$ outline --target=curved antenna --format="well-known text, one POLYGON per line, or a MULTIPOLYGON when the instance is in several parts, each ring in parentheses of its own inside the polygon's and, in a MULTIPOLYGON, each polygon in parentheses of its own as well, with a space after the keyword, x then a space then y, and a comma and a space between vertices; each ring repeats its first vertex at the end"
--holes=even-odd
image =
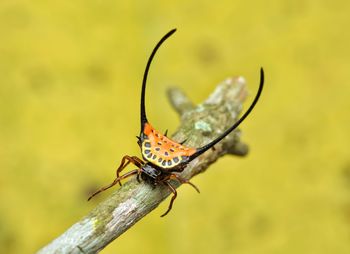
POLYGON ((209 149, 222 140, 226 136, 240 125, 251 112, 255 106, 260 96, 263 89, 264 79, 264 72, 262 68, 260 70, 260 81, 259 88, 255 97, 252 103, 248 109, 240 119, 222 134, 217 138, 206 145, 200 148, 197 148, 197 151, 193 154, 191 155, 189 159, 190 161, 197 157, 209 149))
POLYGON ((141 96, 141 112, 140 110, 141 116, 141 129, 140 133, 142 133, 144 126, 148 121, 146 116, 145 105, 145 93, 147 78, 150 66, 153 59, 158 49, 165 40, 173 34, 176 30, 177 29, 173 29, 167 33, 157 44, 153 50, 148 60, 145 70, 143 78, 141 96))

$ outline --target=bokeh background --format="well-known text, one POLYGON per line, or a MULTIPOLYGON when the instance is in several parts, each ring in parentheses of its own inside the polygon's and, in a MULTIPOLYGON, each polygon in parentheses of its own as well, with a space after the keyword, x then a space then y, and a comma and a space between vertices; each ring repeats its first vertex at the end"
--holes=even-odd
POLYGON ((182 186, 171 214, 162 219, 158 217, 166 207, 166 202, 106 248, 103 253, 350 253, 350 83, 350 34, 349 1, 304 0, 284 1, 178 1, 172 4, 161 1, 44 1, 0 0, 0 253, 32 253, 56 237, 107 197, 108 192, 91 202, 85 202, 90 193, 113 178, 115 168, 124 154, 140 155, 135 136, 139 130, 139 95, 143 71, 148 57, 156 42, 174 26, 179 30, 161 49, 151 70, 147 98, 149 118, 158 129, 174 131, 179 119, 165 98, 166 87, 178 85, 197 103, 206 98, 220 81, 230 76, 244 75, 252 95, 256 92, 260 66, 264 67, 266 74, 266 87, 261 101, 249 119, 242 125, 243 139, 250 147, 250 155, 244 158, 223 157, 205 173, 192 180, 203 192, 198 196, 190 187, 182 186))

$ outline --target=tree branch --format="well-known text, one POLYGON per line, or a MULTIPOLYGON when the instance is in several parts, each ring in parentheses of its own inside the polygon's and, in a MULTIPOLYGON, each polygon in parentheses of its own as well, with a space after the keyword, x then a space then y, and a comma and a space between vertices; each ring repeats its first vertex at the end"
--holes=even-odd
MULTIPOLYGON (((158 206, 170 193, 166 187, 162 186, 153 187, 143 182, 139 183, 134 179, 127 182, 87 215, 61 235, 37 253, 97 253, 142 218, 158 206)), ((247 94, 244 79, 240 78, 230 78, 221 83, 205 102, 196 107, 179 89, 173 88, 168 91, 169 100, 181 118, 181 124, 172 138, 179 142, 188 138, 186 145, 192 147, 199 147, 208 143, 233 124, 239 114, 247 94)), ((242 156, 246 155, 248 151, 248 146, 240 142, 240 130, 235 130, 212 149, 191 162, 181 174, 184 178, 189 179, 198 174, 203 172, 220 157, 226 154, 230 154, 242 156)), ((172 182, 174 186, 178 187, 180 183, 172 182)))

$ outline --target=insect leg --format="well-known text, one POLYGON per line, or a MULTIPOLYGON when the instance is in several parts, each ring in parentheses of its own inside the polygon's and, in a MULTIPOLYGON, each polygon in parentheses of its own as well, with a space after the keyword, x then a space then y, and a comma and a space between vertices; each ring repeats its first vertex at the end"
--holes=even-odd
POLYGON ((194 188, 199 194, 200 192, 199 188, 188 180, 176 174, 171 174, 170 177, 170 179, 174 179, 178 180, 181 184, 188 184, 194 188))
POLYGON ((121 180, 131 176, 132 175, 138 174, 140 170, 141 169, 136 169, 134 170, 133 170, 121 176, 116 178, 112 183, 102 188, 91 195, 88 199, 88 201, 95 196, 100 193, 110 188, 116 184, 116 183, 120 183, 121 180))
POLYGON ((163 182, 170 190, 173 194, 173 195, 171 199, 170 203, 167 210, 164 214, 161 215, 161 217, 163 217, 169 213, 172 208, 173 203, 177 196, 177 192, 175 188, 167 181, 166 181, 164 182, 163 182))
MULTIPOLYGON (((135 156, 129 156, 127 155, 123 157, 120 165, 116 171, 116 175, 118 179, 119 177, 119 176, 122 171, 125 167, 131 163, 138 167, 139 168, 141 168, 144 163, 142 160, 135 156)), ((121 183, 119 180, 119 184, 121 187, 121 183)))

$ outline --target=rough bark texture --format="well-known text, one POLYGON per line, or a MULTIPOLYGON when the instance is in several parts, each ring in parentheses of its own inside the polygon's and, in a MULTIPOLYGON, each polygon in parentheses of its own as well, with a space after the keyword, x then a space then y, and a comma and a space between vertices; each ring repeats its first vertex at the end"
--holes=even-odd
MULTIPOLYGON (((134 179, 129 179, 122 187, 117 189, 114 193, 101 203, 86 216, 72 226, 60 236, 41 249, 38 253, 97 253, 142 218, 158 206, 170 193, 168 189, 162 186, 154 188, 143 182, 139 183, 134 179)), ((199 147, 212 140, 234 123, 238 116, 247 94, 243 77, 237 78, 230 78, 221 83, 205 102, 196 106, 179 90, 175 88, 169 90, 168 95, 170 102, 181 117, 181 124, 172 138, 178 142, 188 138, 186 145, 192 147, 199 147)), ((236 130, 211 149, 190 163, 182 173, 182 177, 189 179, 198 174, 203 172, 220 157, 226 154, 232 154, 242 156, 247 154, 248 146, 240 142, 240 131, 236 130)), ((173 182, 174 187, 180 184, 173 182)))

